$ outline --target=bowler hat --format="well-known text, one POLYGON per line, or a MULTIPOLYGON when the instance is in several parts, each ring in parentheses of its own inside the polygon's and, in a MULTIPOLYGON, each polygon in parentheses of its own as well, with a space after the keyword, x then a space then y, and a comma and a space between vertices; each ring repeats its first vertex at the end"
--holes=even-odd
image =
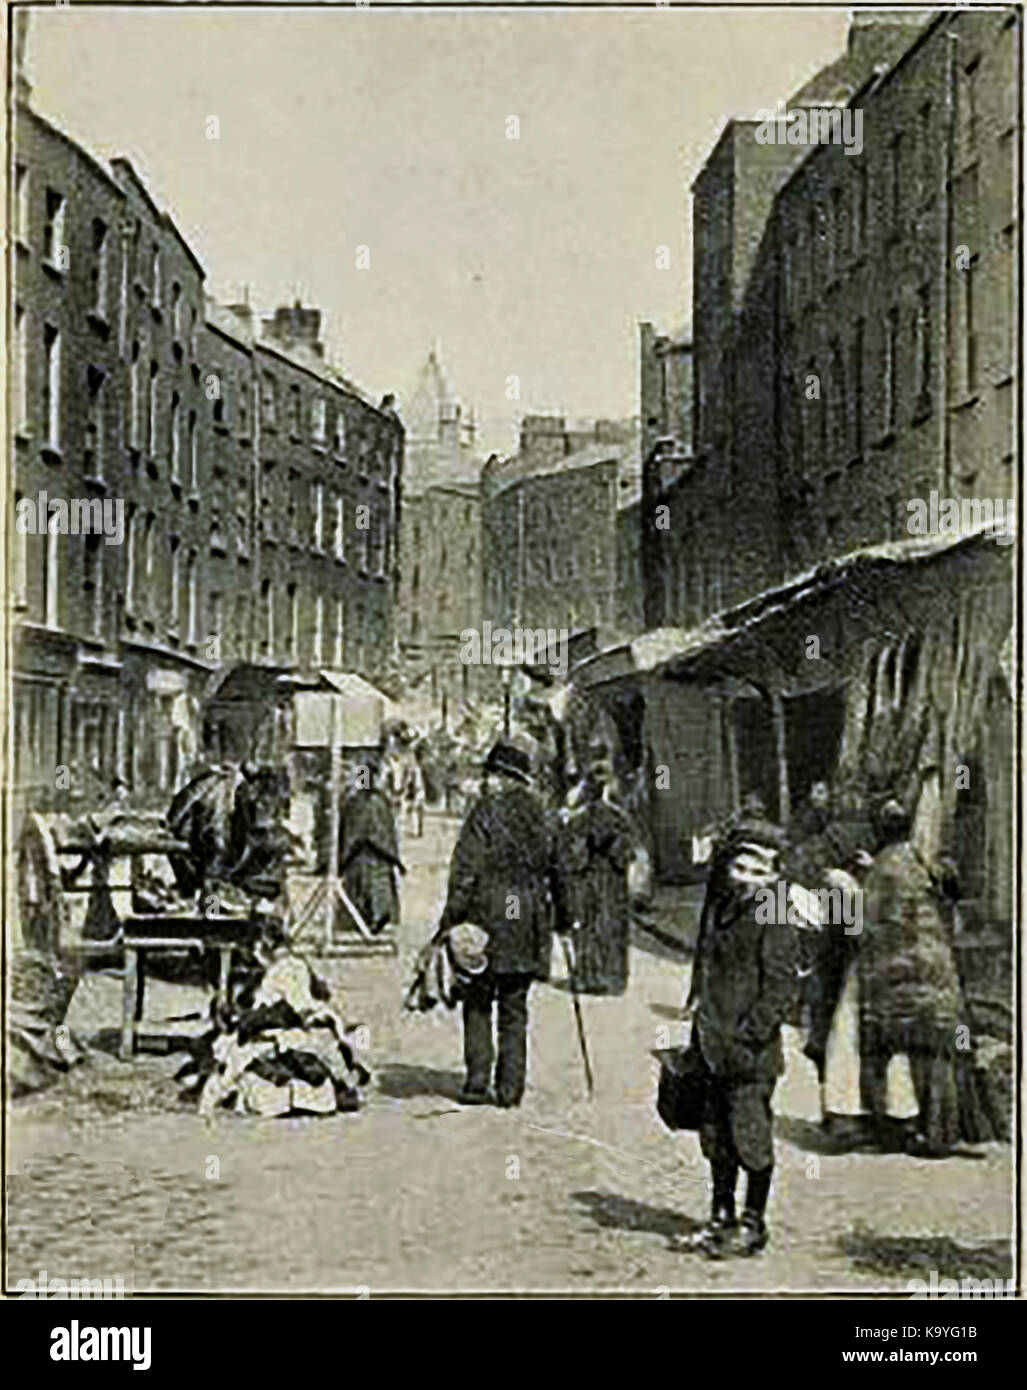
POLYGON ((497 741, 489 751, 484 767, 485 773, 499 773, 526 784, 530 784, 531 762, 529 755, 506 741, 497 741))

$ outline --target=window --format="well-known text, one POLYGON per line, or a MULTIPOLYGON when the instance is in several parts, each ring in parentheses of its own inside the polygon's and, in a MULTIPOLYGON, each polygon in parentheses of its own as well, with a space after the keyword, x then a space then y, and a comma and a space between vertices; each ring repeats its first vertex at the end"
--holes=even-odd
POLYGON ((892 140, 890 148, 890 197, 891 201, 890 216, 891 227, 894 233, 899 230, 902 212, 902 134, 896 134, 892 140))
POLYGON ((186 563, 186 641, 188 645, 194 645, 197 640, 197 613, 198 595, 197 572, 197 555, 195 551, 190 551, 186 563))
POLYGON ((337 596, 336 604, 335 646, 334 657, 334 666, 338 669, 342 669, 344 665, 345 604, 343 598, 337 596))
POLYGON ((264 579, 261 583, 261 615, 263 636, 262 645, 265 654, 274 655, 274 605, 270 579, 264 579))
POLYGON ((932 106, 930 102, 924 102, 919 109, 919 174, 921 199, 925 199, 930 195, 932 170, 931 129, 932 106))
POLYGON ((198 493, 199 479, 199 440, 197 428, 197 417, 195 411, 190 411, 188 418, 188 443, 190 474, 190 489, 193 494, 198 493))
POLYGON ((847 405, 846 380, 841 342, 835 341, 831 349, 831 379, 829 384, 831 412, 830 449, 836 461, 840 461, 847 446, 847 405))
POLYGON ((154 243, 151 250, 151 302, 153 308, 160 308, 162 303, 161 265, 160 252, 158 244, 154 243))
POLYGON ((914 348, 915 362, 918 378, 916 409, 918 414, 929 411, 931 406, 931 331, 930 286, 922 286, 918 292, 918 300, 914 318, 914 348))
POLYGON ((14 428, 16 433, 23 433, 27 430, 29 416, 28 407, 28 381, 27 370, 28 348, 28 316, 24 306, 15 305, 15 330, 14 335, 13 388, 14 428))
POLYGON ((181 482, 181 406, 180 397, 177 391, 172 394, 169 422, 170 439, 171 477, 172 482, 181 482))
POLYGON ((898 309, 893 306, 888 313, 884 329, 884 352, 882 364, 883 377, 882 386, 883 421, 885 434, 891 433, 896 428, 898 392, 897 374, 899 321, 898 309))
POLYGON ((94 219, 92 225, 92 263, 91 267, 92 297, 94 311, 101 317, 105 316, 108 297, 108 254, 109 238, 107 225, 101 219, 94 219))
POLYGON ((217 381, 217 393, 212 402, 212 416, 215 424, 223 425, 225 421, 225 408, 227 395, 231 389, 228 374, 222 372, 220 366, 214 366, 214 375, 217 381))
POLYGON ((336 453, 340 455, 344 454, 346 446, 346 425, 344 411, 340 408, 336 413, 335 420, 334 449, 336 453))
POLYGON ((323 494, 324 490, 322 483, 315 483, 312 490, 313 534, 313 549, 320 551, 323 547, 323 505, 324 499, 323 494))
POLYGON ((327 416, 326 403, 323 397, 316 397, 313 403, 313 409, 312 432, 315 443, 324 444, 326 440, 327 416))
POLYGON ((30 177, 28 167, 22 164, 15 164, 14 194, 15 239, 25 246, 29 245, 29 199, 30 177))
POLYGON ((852 237, 853 251, 858 253, 864 249, 868 235, 869 184, 867 164, 858 161, 855 165, 855 176, 856 180, 852 237))
POLYGON ((127 510, 125 538, 125 595, 124 600, 126 612, 131 615, 134 610, 136 565, 136 547, 138 543, 138 529, 135 505, 130 505, 127 510))
POLYGON ((240 384, 237 401, 237 412, 239 437, 244 440, 250 438, 249 402, 250 386, 249 380, 244 377, 240 384))
POLYGON ((62 537, 57 529, 59 515, 55 512, 48 517, 46 541, 44 552, 43 593, 43 613, 44 625, 51 629, 58 629, 60 621, 60 588, 61 584, 60 561, 62 537))
POLYGON ((338 496, 336 500, 335 554, 337 559, 342 560, 345 556, 345 542, 344 501, 342 496, 338 496))
POLYGON ((131 449, 137 450, 141 447, 142 395, 142 358, 140 345, 137 340, 132 346, 130 370, 130 426, 129 445, 131 449))
POLYGON ((48 187, 46 193, 43 255, 47 262, 62 269, 66 268, 66 249, 64 241, 65 197, 58 191, 48 187))
POLYGON ((182 319, 182 294, 181 285, 176 281, 172 283, 171 292, 172 336, 176 342, 181 341, 182 319))
POLYGON ((158 430, 159 395, 159 366, 156 360, 151 360, 150 367, 149 421, 148 434, 148 453, 151 458, 156 457, 157 450, 158 430))
POLYGON ((172 632, 177 632, 180 618, 180 545, 179 536, 171 536, 170 541, 170 567, 171 593, 169 626, 172 632))
POLYGON ((297 587, 294 583, 287 588, 289 608, 289 659, 293 662, 298 661, 299 647, 299 601, 297 587))
POLYGON ((962 281, 963 299, 963 359, 965 396, 972 395, 977 385, 977 371, 978 359, 974 296, 974 280, 976 257, 973 257, 968 265, 959 272, 962 281))
POLYGON ((965 66, 959 96, 959 111, 960 151, 963 157, 970 157, 975 150, 977 139, 978 104, 977 99, 977 78, 980 61, 979 55, 965 66))
MULTIPOLYGON (((211 591, 208 596, 208 635, 214 642, 215 659, 220 659, 220 641, 223 625, 223 595, 217 591, 211 591)), ((241 640, 242 634, 241 629, 237 635, 241 640)))
POLYGON ((844 215, 842 197, 843 192, 841 184, 837 184, 831 189, 829 242, 828 246, 829 274, 832 279, 839 273, 842 262, 844 230, 844 215))
POLYGON ((91 611, 93 635, 100 638, 103 634, 103 601, 104 579, 103 560, 105 548, 101 537, 95 534, 91 534, 85 537, 83 556, 83 588, 92 596, 91 611))
POLYGON ((323 663, 323 636, 324 602, 322 595, 318 594, 315 601, 314 628, 312 646, 312 664, 316 667, 321 667, 323 663))
POLYGON ((96 477, 103 477, 104 411, 104 395, 105 375, 103 371, 91 365, 87 370, 87 396, 85 442, 85 468, 88 475, 96 477))
POLYGON ((61 339, 58 328, 47 324, 44 328, 44 352, 45 368, 43 382, 43 416, 46 432, 46 441, 51 449, 59 451, 61 439, 61 339))
POLYGON ((302 430, 302 400, 299 386, 293 385, 290 391, 290 404, 289 425, 290 435, 297 438, 301 436, 302 430))
POLYGON ((277 391, 275 379, 271 373, 264 373, 262 380, 262 423, 269 428, 275 428, 277 421, 277 391))
POLYGON ((155 519, 154 514, 148 513, 145 521, 144 544, 144 556, 143 573, 147 600, 152 602, 154 574, 155 519))

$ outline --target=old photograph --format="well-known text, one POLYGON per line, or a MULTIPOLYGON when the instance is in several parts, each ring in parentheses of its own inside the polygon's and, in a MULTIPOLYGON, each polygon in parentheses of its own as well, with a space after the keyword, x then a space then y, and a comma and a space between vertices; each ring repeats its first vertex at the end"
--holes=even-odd
MULTIPOLYGON (((95 1300, 247 1297, 904 1300, 985 1300, 1018 1298, 1020 623, 1022 8, 771 5, 89 4, 8 5, 5 583, 4 948, 5 1296, 60 1301, 51 1359, 150 1362, 149 1340, 104 1345, 95 1300)), ((937 1350, 905 1327, 908 1343, 834 1359, 973 1360, 964 1343, 937 1350)))

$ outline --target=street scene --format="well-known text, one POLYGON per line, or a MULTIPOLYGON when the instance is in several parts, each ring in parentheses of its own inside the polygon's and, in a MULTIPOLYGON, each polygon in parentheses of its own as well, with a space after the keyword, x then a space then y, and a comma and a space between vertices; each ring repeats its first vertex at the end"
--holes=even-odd
POLYGON ((451 10, 374 6, 16 11, 13 23, 6 604, 9 644, 5 891, 6 1294, 27 1299, 149 1295, 662 1298, 681 1296, 1013 1297, 1018 1123, 1019 342, 1021 13, 999 7, 920 11, 679 7, 451 10))

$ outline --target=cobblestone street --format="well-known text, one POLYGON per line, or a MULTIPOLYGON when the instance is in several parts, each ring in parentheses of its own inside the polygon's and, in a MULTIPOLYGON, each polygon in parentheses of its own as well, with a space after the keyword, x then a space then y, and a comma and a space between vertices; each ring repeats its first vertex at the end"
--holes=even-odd
MULTIPOLYGON (((441 906, 455 821, 429 816, 424 840, 408 842, 399 960, 331 961, 328 967, 344 1017, 369 1026, 375 1079, 361 1114, 265 1121, 225 1114, 208 1123, 178 1101, 171 1077, 182 1058, 144 1055, 128 1066, 101 1052, 63 1084, 15 1106, 12 1119, 9 1284, 25 1277, 124 1277, 126 1290, 625 1290, 697 1289, 904 1291, 911 1277, 1009 1274, 1010 1160, 1009 1146, 987 1146, 939 1163, 900 1155, 832 1154, 816 1127, 816 1082, 797 1033, 786 1032, 787 1073, 776 1094, 777 1164, 769 1211, 772 1243, 760 1259, 714 1265, 671 1249, 671 1238, 692 1229, 707 1212, 706 1171, 695 1135, 671 1136, 655 1114, 656 1047, 676 1038, 688 967, 658 948, 634 949, 628 996, 582 1000, 596 1079, 596 1098, 588 1102, 559 948, 554 951, 554 980, 532 992, 529 1089, 520 1111, 459 1108, 461 1043, 458 1017, 440 1008, 426 1017, 401 1013, 400 1003, 413 957, 441 906)), ((121 985, 114 977, 91 977, 75 999, 70 1024, 86 1037, 117 1025, 121 985)), ((147 1008, 170 1016, 203 1006, 199 990, 157 984, 147 1008)), ((688 937, 695 893, 661 915, 688 937)))

